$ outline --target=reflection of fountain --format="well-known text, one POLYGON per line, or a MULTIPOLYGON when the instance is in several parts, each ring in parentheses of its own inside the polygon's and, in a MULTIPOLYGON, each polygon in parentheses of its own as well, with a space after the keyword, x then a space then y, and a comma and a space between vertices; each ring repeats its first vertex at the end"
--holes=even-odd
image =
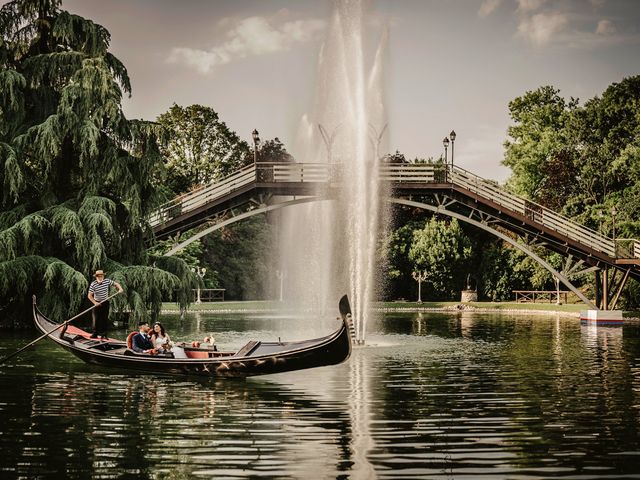
POLYGON ((368 383, 371 376, 367 370, 368 363, 366 356, 366 349, 355 351, 350 362, 350 392, 349 399, 352 434, 352 439, 350 447, 353 457, 352 478, 357 479, 361 478, 367 479, 376 477, 374 468, 368 459, 368 455, 376 445, 372 437, 371 428, 370 398, 371 388, 368 383))
POLYGON ((378 156, 386 126, 384 106, 382 100, 382 64, 386 34, 382 39, 379 47, 369 60, 365 44, 366 0, 335 0, 327 35, 319 55, 316 103, 312 114, 303 116, 295 153, 298 160, 306 162, 335 162, 341 164, 342 179, 332 177, 331 182, 340 181, 343 187, 333 202, 300 206, 282 213, 284 222, 281 246, 281 258, 288 273, 287 288, 290 297, 299 300, 304 306, 322 310, 335 303, 335 299, 345 292, 349 293, 354 315, 356 339, 364 342, 366 309, 374 294, 374 273, 376 240, 381 223, 381 207, 378 177, 378 156))
POLYGON ((283 300, 284 280, 286 276, 286 272, 280 270, 276 270, 276 277, 278 278, 279 282, 279 301, 282 302, 283 300))

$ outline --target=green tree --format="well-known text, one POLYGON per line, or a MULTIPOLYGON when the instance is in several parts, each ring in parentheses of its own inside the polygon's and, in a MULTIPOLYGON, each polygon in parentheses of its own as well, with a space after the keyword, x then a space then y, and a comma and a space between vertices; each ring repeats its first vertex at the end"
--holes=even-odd
POLYGON ((463 286, 465 273, 465 267, 472 256, 472 251, 470 242, 455 218, 448 223, 432 217, 422 229, 414 230, 413 235, 413 242, 409 250, 409 258, 413 263, 416 270, 422 270, 426 272, 427 292, 430 288, 432 292, 429 296, 440 298, 453 298, 463 286))
POLYGON ((0 306, 3 318, 14 318, 20 308, 28 305, 30 293, 37 293, 51 317, 62 318, 76 312, 86 295, 87 277, 100 266, 125 287, 126 296, 116 297, 116 307, 124 308, 127 303, 137 317, 147 316, 147 308, 158 311, 162 296, 178 289, 185 293, 194 281, 190 272, 180 260, 148 258, 143 245, 148 231, 144 220, 156 204, 156 187, 151 180, 163 166, 158 147, 160 131, 154 123, 126 120, 121 108, 122 94, 132 91, 126 69, 109 51, 110 33, 98 24, 60 9, 60 0, 15 0, 4 4, 0 10, 0 180, 2 187, 0 218, 0 306))
POLYGON ((383 287, 384 297, 388 299, 403 296, 412 288, 414 282, 411 275, 413 264, 409 257, 409 252, 413 239, 413 235, 414 231, 422 227, 424 223, 416 220, 409 220, 407 223, 395 229, 390 230, 384 237, 380 243, 377 256, 379 264, 382 266, 382 277, 386 283, 383 287))
POLYGON ((577 100, 565 101, 553 87, 545 86, 517 98, 509 103, 509 112, 514 124, 508 128, 508 134, 511 138, 505 142, 505 155, 503 163, 513 171, 507 185, 516 193, 553 209, 561 209, 568 199, 575 191, 576 179, 574 163, 576 152, 566 128, 577 105, 577 100))
POLYGON ((597 225, 601 211, 610 229, 612 222, 610 211, 615 206, 618 212, 619 236, 633 236, 640 233, 640 207, 638 199, 640 186, 640 76, 626 78, 609 86, 601 96, 597 96, 585 103, 584 107, 575 112, 571 126, 572 131, 581 147, 579 152, 578 191, 574 203, 574 215, 584 222, 597 225))
POLYGON ((614 236, 614 224, 617 238, 639 238, 640 232, 640 76, 632 76, 610 85, 602 94, 591 99, 580 107, 575 99, 566 102, 553 87, 542 87, 512 101, 509 106, 514 125, 509 128, 510 139, 505 144, 505 164, 513 170, 508 183, 516 192, 566 215, 576 221, 609 236, 614 236))
MULTIPOLYGON (((482 297, 494 301, 506 301, 513 300, 513 290, 552 290, 556 288, 550 272, 526 254, 502 241, 489 243, 484 248, 479 270, 479 292, 482 297)), ((558 255, 539 249, 534 252, 543 258, 555 268, 560 270, 562 258, 558 255)))
POLYGON ((403 154, 397 150, 396 151, 396 152, 392 154, 387 154, 382 157, 381 161, 384 163, 397 164, 401 164, 408 163, 404 154, 403 154))
POLYGON ((162 152, 166 159, 167 175, 167 186, 174 195, 183 193, 197 186, 221 179, 253 161, 250 149, 247 143, 243 141, 220 120, 218 115, 212 108, 200 105, 192 105, 185 107, 174 104, 168 111, 160 115, 157 120, 168 131, 169 139, 162 152))
POLYGON ((274 251, 272 242, 273 236, 271 227, 264 216, 256 216, 213 232, 202 239, 204 250, 202 264, 217 272, 219 287, 226 289, 225 298, 240 300, 252 300, 266 298, 270 292, 265 283, 269 272, 274 270, 274 260, 268 253, 274 251))
POLYGON ((542 87, 510 102, 509 109, 514 125, 509 127, 509 139, 505 144, 505 164, 513 170, 508 184, 517 193, 567 215, 577 221, 595 229, 604 227, 604 233, 611 233, 613 221, 610 212, 614 206, 618 214, 618 233, 631 238, 640 232, 639 170, 640 159, 640 76, 634 76, 610 85, 603 94, 588 101, 581 108, 575 99, 566 100, 559 95, 559 91, 551 87, 542 87))
POLYGON ((295 161, 294 157, 288 153, 283 143, 279 139, 277 136, 272 140, 267 140, 261 143, 258 147, 258 153, 257 158, 259 162, 290 163, 295 161))

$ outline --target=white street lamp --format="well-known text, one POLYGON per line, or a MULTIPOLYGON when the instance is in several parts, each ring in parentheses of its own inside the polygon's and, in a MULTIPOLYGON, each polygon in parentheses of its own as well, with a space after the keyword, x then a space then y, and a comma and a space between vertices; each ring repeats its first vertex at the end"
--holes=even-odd
POLYGON ((198 283, 197 294, 196 304, 198 304, 202 303, 201 300, 201 291, 200 287, 203 279, 206 273, 206 268, 204 267, 194 267, 196 268, 192 268, 192 273, 193 272, 200 278, 200 282, 198 283))
POLYGON ((421 296, 421 284, 426 278, 426 271, 413 271, 412 274, 413 279, 417 281, 418 283, 418 298, 417 303, 422 303, 421 296))

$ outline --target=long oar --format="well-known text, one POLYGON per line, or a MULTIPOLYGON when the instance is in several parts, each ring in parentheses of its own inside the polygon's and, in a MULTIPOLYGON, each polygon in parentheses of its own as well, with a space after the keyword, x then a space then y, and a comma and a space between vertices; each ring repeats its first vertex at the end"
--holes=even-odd
MULTIPOLYGON (((103 301, 89 308, 73 317, 62 323, 53 329, 39 337, 33 341, 6 357, 0 360, 0 364, 17 355, 26 349, 54 332, 85 314, 97 307, 103 303, 119 294, 121 292, 117 292, 107 298, 103 301)), ((34 303, 35 301, 35 295, 34 297, 34 303)))

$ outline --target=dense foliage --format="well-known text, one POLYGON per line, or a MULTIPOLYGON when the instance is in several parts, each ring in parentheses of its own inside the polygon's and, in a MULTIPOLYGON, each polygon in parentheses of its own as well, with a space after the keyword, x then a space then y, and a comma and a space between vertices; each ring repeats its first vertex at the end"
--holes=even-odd
POLYGON ((550 87, 542 87, 515 99, 508 106, 514 124, 509 130, 510 139, 505 144, 505 164, 511 168, 513 173, 509 183, 516 193, 549 207, 593 228, 600 228, 605 233, 612 233, 615 219, 618 237, 632 238, 640 236, 640 75, 610 85, 603 94, 588 101, 581 107, 575 99, 567 101, 560 96, 559 91, 550 87))
POLYGON ((54 318, 61 319, 77 312, 86 294, 90 273, 100 267, 125 287, 125 295, 115 298, 118 309, 131 308, 134 317, 146 316, 148 309, 158 310, 162 296, 181 289, 183 298, 195 280, 183 261, 149 258, 145 250, 146 226, 144 219, 157 203, 157 186, 152 183, 163 163, 158 146, 162 134, 156 124, 125 119, 121 106, 122 94, 132 91, 126 69, 109 51, 110 33, 98 24, 60 9, 60 0, 14 0, 0 8, 0 180, 2 186, 0 205, 0 307, 3 319, 24 317, 32 293, 38 294, 46 312, 54 318))
POLYGON ((457 220, 453 219, 448 222, 438 220, 433 216, 430 221, 425 223, 424 227, 413 231, 412 243, 409 248, 408 256, 417 271, 423 271, 426 277, 425 282, 427 288, 434 292, 438 292, 442 298, 452 298, 460 289, 459 280, 464 274, 468 263, 472 255, 471 244, 468 238, 461 229, 457 220))
POLYGON ((277 263, 270 253, 275 252, 273 229, 267 217, 262 215, 250 218, 216 231, 202 239, 204 253, 202 257, 202 264, 214 271, 219 282, 218 287, 225 289, 225 298, 239 300, 273 298, 276 294, 273 279, 277 263))
POLYGON ((293 162, 294 160, 293 156, 287 152, 286 147, 276 136, 274 139, 261 142, 258 148, 257 157, 257 162, 265 162, 288 163, 293 162))
POLYGON ((176 195, 190 190, 195 187, 221 179, 253 161, 253 156, 247 143, 243 141, 220 120, 218 115, 212 108, 200 105, 192 105, 184 107, 174 104, 168 111, 160 115, 157 120, 169 132, 169 139, 162 152, 166 160, 167 174, 167 186, 172 194, 176 195))
MULTIPOLYGON (((601 95, 589 100, 580 106, 575 99, 565 100, 555 88, 545 86, 515 99, 508 105, 514 124, 509 130, 510 139, 505 144, 505 164, 513 170, 509 183, 515 192, 558 211, 583 224, 614 238, 640 238, 640 76, 632 76, 611 85, 601 95)), ((623 305, 628 308, 638 308, 640 298, 636 295, 637 285, 632 281, 623 296, 623 305)))
MULTIPOLYGON (((166 169, 163 184, 168 195, 179 195, 199 186, 220 180, 255 160, 259 162, 292 162, 293 158, 278 138, 258 142, 255 152, 220 120, 219 116, 212 108, 200 105, 181 106, 173 105, 169 110, 158 117, 158 123, 165 127, 168 134, 168 141, 162 151, 165 161, 166 169)), ((225 288, 225 298, 237 300, 263 298, 271 290, 267 281, 267 267, 275 264, 268 254, 276 249, 271 249, 271 226, 266 216, 248 220, 213 233, 193 243, 174 255, 185 261, 191 268, 204 267, 206 272, 201 284, 204 288, 225 288)), ((159 255, 167 251, 175 244, 210 226, 206 224, 200 227, 154 246, 153 252, 159 255)))

